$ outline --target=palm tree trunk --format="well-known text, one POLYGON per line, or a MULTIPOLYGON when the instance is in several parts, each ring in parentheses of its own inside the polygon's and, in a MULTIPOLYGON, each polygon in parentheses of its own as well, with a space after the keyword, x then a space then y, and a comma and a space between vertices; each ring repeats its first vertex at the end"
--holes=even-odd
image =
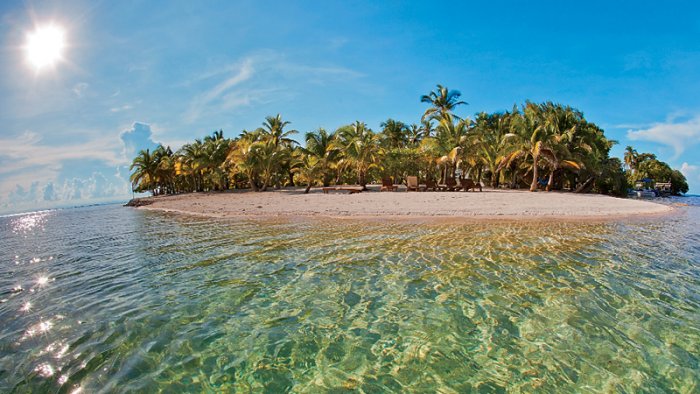
POLYGON ((550 173, 548 182, 546 187, 546 191, 548 192, 551 191, 553 185, 555 170, 552 170, 550 173))
POLYGON ((304 193, 307 194, 308 194, 312 186, 312 184, 310 181, 308 185, 306 188, 304 193))
POLYGON ((538 156, 534 156, 533 159, 533 179, 530 187, 530 191, 533 192, 537 191, 538 181, 538 156))

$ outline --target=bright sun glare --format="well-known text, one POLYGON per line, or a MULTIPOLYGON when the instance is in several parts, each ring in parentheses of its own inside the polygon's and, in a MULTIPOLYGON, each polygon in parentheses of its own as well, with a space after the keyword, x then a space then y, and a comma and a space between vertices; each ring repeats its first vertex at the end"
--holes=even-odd
POLYGON ((65 47, 65 34, 63 29, 54 25, 47 25, 49 26, 38 27, 32 32, 27 35, 27 40, 25 48, 26 52, 27 60, 37 71, 47 66, 52 66, 62 59, 63 51, 65 47))

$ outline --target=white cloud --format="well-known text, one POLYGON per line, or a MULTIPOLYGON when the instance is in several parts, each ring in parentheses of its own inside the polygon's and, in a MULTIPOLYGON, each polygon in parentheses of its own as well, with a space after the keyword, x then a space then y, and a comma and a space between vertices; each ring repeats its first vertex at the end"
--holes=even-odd
POLYGON ((17 171, 40 167, 60 167, 62 161, 69 160, 85 160, 90 159, 99 160, 114 165, 123 164, 124 160, 113 147, 118 143, 114 135, 103 136, 84 142, 68 145, 43 144, 41 136, 33 132, 26 132, 16 138, 0 139, 0 157, 5 157, 9 159, 7 163, 0 167, 0 175, 13 173, 17 171))
POLYGON ((7 199, 0 202, 0 212, 4 213, 16 211, 51 208, 56 207, 89 203, 100 201, 112 201, 129 198, 130 194, 128 182, 117 178, 110 178, 99 172, 94 172, 86 178, 76 177, 65 179, 63 183, 59 184, 49 181, 43 184, 39 181, 34 181, 26 187, 18 184, 7 194, 7 199))
POLYGON ((700 182, 700 167, 696 165, 692 165, 686 162, 683 162, 680 170, 688 181, 696 182, 700 182))
POLYGON ((153 139, 153 133, 150 125, 145 123, 138 122, 134 122, 130 128, 121 132, 119 135, 122 145, 122 154, 125 161, 130 161, 135 156, 138 151, 145 149, 156 149, 157 144, 153 139))
POLYGON ((627 130, 627 137, 632 140, 639 140, 653 142, 671 147, 674 151, 674 160, 681 156, 687 148, 700 143, 700 114, 693 117, 681 119, 670 119, 666 122, 662 123, 656 123, 646 128, 642 128, 635 130, 627 130))
POLYGON ((138 150, 155 146, 150 125, 136 122, 128 129, 120 133, 109 133, 80 143, 60 145, 46 143, 40 134, 28 131, 18 136, 0 139, 0 206, 11 210, 22 206, 32 210, 32 205, 59 205, 66 202, 82 202, 92 199, 108 199, 114 197, 119 198, 127 195, 130 190, 128 179, 129 173, 128 167, 131 160, 138 150), (85 167, 85 171, 75 172, 81 166, 85 167), (95 166, 99 168, 90 172, 90 168, 95 166))
POLYGON ((83 97, 84 93, 85 93, 89 86, 89 84, 84 82, 80 82, 75 85, 72 89, 73 93, 79 98, 83 97))
POLYGON ((110 108, 110 112, 116 113, 129 110, 133 108, 132 105, 126 104, 118 107, 114 107, 110 108))

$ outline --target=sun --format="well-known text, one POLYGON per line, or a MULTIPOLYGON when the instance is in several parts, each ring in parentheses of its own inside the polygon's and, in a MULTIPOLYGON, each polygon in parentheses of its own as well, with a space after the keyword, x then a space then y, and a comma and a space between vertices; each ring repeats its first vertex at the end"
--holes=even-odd
POLYGON ((46 25, 48 26, 38 27, 32 32, 27 35, 27 39, 25 47, 26 58, 29 64, 33 66, 37 71, 48 66, 53 66, 62 59, 63 53, 65 46, 65 32, 61 27, 54 25, 46 25))

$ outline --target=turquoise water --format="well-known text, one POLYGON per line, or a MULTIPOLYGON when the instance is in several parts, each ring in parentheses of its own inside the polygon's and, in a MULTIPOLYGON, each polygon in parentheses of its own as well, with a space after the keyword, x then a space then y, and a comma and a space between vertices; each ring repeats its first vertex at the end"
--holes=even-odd
POLYGON ((700 392, 700 208, 697 199, 690 198, 669 218, 620 223, 503 223, 427 224, 423 223, 308 220, 279 222, 227 221, 165 214, 112 206, 52 211, 0 218, 0 392, 157 392, 441 392, 700 392))

